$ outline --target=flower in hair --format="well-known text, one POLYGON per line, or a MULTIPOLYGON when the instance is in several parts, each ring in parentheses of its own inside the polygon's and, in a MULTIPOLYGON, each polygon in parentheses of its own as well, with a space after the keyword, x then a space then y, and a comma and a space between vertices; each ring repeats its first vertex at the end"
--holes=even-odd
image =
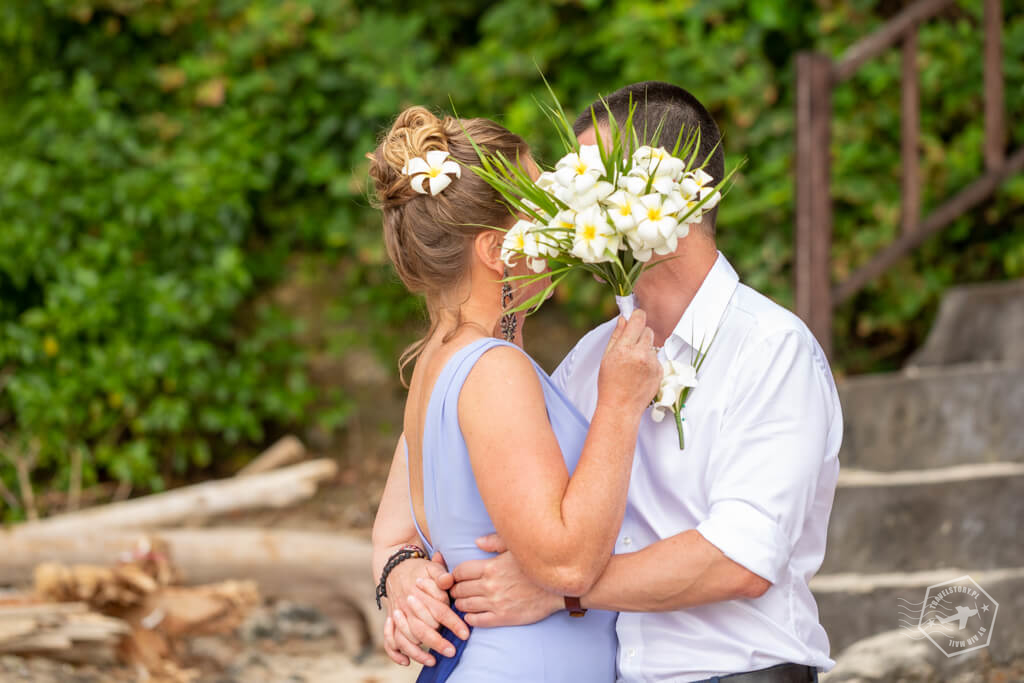
POLYGON ((408 160, 401 170, 403 174, 412 177, 410 184, 415 191, 421 194, 429 194, 435 196, 444 190, 452 181, 451 176, 461 177, 461 168, 457 162, 448 159, 451 153, 441 150, 427 151, 425 157, 416 157, 408 160), (425 181, 429 186, 429 191, 424 185, 425 181))

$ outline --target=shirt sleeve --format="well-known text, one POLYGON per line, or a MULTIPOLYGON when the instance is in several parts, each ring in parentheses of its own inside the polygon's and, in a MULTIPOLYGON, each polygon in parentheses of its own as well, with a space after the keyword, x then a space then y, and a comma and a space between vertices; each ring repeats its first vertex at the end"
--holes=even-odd
POLYGON ((750 351, 738 371, 733 397, 723 418, 720 444, 712 452, 708 469, 709 516, 696 527, 698 532, 735 562, 775 584, 785 569, 813 502, 821 467, 826 459, 832 396, 826 369, 815 359, 816 348, 795 329, 772 334, 750 351))

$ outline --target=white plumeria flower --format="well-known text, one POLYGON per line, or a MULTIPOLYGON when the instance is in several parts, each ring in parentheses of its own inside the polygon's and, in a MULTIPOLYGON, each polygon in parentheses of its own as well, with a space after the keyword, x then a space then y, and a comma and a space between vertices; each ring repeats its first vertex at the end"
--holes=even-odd
POLYGON ((558 184, 571 190, 574 194, 585 192, 591 188, 605 172, 598 145, 582 145, 578 152, 569 153, 557 162, 554 173, 555 178, 558 184))
POLYGON ((696 374, 696 368, 692 365, 673 360, 663 360, 662 364, 663 374, 659 391, 652 408, 651 416, 653 421, 661 422, 667 412, 674 412, 682 390, 687 387, 697 387, 699 383, 696 374))
POLYGON ((614 193, 615 187, 609 182, 603 180, 599 180, 587 189, 583 191, 568 191, 564 201, 578 211, 585 209, 601 202, 614 193))
POLYGON ((626 175, 620 177, 619 184, 621 188, 634 195, 639 196, 653 192, 657 192, 661 194, 670 194, 678 189, 678 182, 669 176, 657 176, 651 177, 643 168, 635 167, 626 175))
POLYGON ((637 203, 634 207, 634 217, 637 223, 635 231, 638 243, 660 255, 664 255, 674 252, 677 246, 677 229, 679 222, 675 215, 682 207, 672 196, 653 193, 638 198, 637 203))
POLYGON ((429 194, 435 196, 446 188, 452 181, 451 176, 461 177, 461 167, 454 161, 449 160, 450 153, 442 150, 431 150, 426 153, 426 158, 416 157, 408 160, 402 169, 402 173, 412 177, 410 184, 415 191, 421 194, 429 194), (428 182, 429 190, 424 187, 424 182, 428 182))
POLYGON ((608 209, 608 213, 617 230, 622 233, 632 230, 636 225, 636 220, 633 214, 633 210, 638 201, 637 196, 624 190, 618 190, 606 198, 604 201, 608 209))
POLYGON ((700 197, 705 189, 709 187, 713 180, 712 176, 701 169, 695 169, 685 174, 680 183, 680 189, 683 194, 688 197, 700 197))
POLYGON ((678 180, 685 169, 685 161, 673 156, 663 147, 642 146, 633 153, 634 170, 639 170, 645 175, 649 176, 653 175, 658 178, 669 178, 673 180, 678 180))
POLYGON ((529 256, 535 256, 539 255, 535 237, 532 231, 534 226, 532 222, 524 220, 519 220, 506 232, 502 248, 502 261, 510 268, 514 266, 516 258, 522 255, 529 256))
POLYGON ((551 230, 556 231, 574 232, 576 225, 576 218, 577 212, 572 209, 567 209, 559 212, 550 222, 548 226, 551 230))
POLYGON ((607 214, 598 204, 577 213, 573 247, 571 253, 586 263, 596 263, 607 262, 613 259, 620 245, 620 238, 608 220, 607 214))

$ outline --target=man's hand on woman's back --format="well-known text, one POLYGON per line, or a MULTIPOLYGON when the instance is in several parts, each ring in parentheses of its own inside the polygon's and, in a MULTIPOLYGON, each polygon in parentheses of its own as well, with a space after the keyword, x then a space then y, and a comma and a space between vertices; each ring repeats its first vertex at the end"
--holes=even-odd
POLYGON ((535 623, 563 608, 564 598, 533 583, 524 573, 497 533, 477 539, 477 546, 487 552, 498 553, 497 557, 488 559, 467 561, 459 565, 451 575, 456 584, 449 591, 458 609, 466 613, 465 622, 475 627, 515 626, 535 623))

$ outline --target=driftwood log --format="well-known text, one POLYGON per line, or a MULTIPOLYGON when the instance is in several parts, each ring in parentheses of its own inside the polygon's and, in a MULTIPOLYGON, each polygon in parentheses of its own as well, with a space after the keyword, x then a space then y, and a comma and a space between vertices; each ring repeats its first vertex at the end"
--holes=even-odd
POLYGON ((88 533, 100 529, 146 529, 180 524, 244 510, 285 507, 312 497, 320 483, 337 475, 337 464, 331 459, 319 459, 312 461, 249 476, 209 481, 160 493, 24 523, 13 527, 8 534, 71 536, 88 533))
POLYGON ((298 462, 304 459, 306 455, 306 449, 302 442, 293 435, 287 435, 278 440, 266 450, 238 471, 236 476, 248 476, 273 470, 298 462))
MULTIPOLYGON (((207 529, 163 529, 152 534, 166 543, 174 565, 181 571, 184 585, 195 585, 242 578, 256 581, 262 594, 316 605, 326 613, 356 620, 362 625, 360 637, 364 646, 380 646, 384 615, 376 609, 370 566, 372 550, 368 540, 345 534, 250 528, 211 528, 207 529)), ((24 525, 0 533, 0 584, 23 584, 31 581, 35 567, 44 562, 59 562, 65 564, 105 564, 134 549, 141 532, 102 528, 70 534, 34 533, 25 530, 34 525, 24 525)), ((255 476, 242 479, 248 484, 255 476)))

